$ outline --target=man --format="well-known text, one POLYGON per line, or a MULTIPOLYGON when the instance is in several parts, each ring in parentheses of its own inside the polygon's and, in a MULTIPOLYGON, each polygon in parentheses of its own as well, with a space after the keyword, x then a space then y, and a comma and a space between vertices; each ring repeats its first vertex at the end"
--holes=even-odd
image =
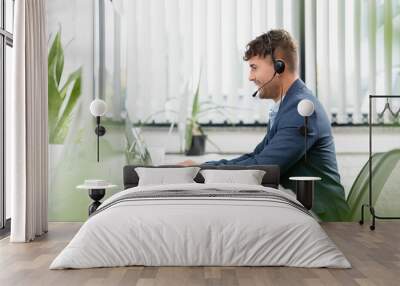
MULTIPOLYGON (((349 212, 337 167, 335 149, 329 120, 320 102, 297 76, 298 60, 297 47, 289 33, 284 30, 272 30, 253 40, 249 43, 245 52, 244 60, 249 62, 250 69, 249 80, 254 82, 259 88, 259 97, 263 99, 271 99, 275 101, 275 105, 270 115, 269 130, 264 138, 252 152, 231 160, 224 160, 207 162, 204 164, 219 165, 263 165, 276 164, 280 166, 281 172, 281 183, 283 187, 295 190, 295 183, 288 179, 292 176, 317 176, 323 179, 315 183, 315 194, 313 210, 322 220, 331 221, 346 220, 349 212), (297 111, 297 104, 304 99, 310 100, 314 103, 315 111, 309 118, 308 128, 307 161, 304 160, 305 151, 304 144, 304 137, 299 130, 304 124, 304 120, 297 111)), ((182 163, 184 165, 195 165, 195 162, 189 160, 182 163)))

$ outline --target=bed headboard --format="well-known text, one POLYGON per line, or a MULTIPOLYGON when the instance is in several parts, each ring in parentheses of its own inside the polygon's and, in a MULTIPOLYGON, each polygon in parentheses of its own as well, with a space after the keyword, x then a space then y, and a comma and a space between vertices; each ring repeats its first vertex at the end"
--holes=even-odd
MULTIPOLYGON (((240 170, 251 169, 262 170, 266 171, 262 181, 262 185, 267 187, 278 188, 280 180, 280 169, 278 165, 261 165, 245 166, 229 165, 213 166, 209 166, 201 165, 200 168, 203 169, 210 169, 233 170, 240 170)), ((147 166, 140 165, 126 165, 123 169, 123 177, 124 189, 135 187, 138 185, 139 178, 135 170, 136 167, 147 167, 154 168, 163 167, 180 168, 183 166, 173 165, 147 166)), ((194 180, 198 183, 204 183, 204 179, 200 173, 198 173, 194 180)))

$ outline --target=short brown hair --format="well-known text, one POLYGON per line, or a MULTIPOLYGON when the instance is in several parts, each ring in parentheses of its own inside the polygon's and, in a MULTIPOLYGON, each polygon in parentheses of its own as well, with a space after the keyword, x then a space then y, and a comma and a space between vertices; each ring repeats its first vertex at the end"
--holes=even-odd
POLYGON ((270 31, 259 36, 253 40, 249 42, 246 48, 245 54, 243 58, 246 62, 255 56, 259 56, 264 58, 268 55, 274 53, 274 57, 277 58, 276 53, 278 51, 282 53, 283 55, 282 59, 286 64, 287 69, 292 72, 297 71, 297 63, 298 59, 297 50, 297 46, 294 40, 290 34, 286 30, 280 29, 275 29, 270 31))

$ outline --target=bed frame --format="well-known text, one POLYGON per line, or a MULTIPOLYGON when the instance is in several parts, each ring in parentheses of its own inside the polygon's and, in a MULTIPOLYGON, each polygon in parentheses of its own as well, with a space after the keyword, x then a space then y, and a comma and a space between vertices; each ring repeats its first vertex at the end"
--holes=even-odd
MULTIPOLYGON (((262 185, 267 187, 278 188, 280 180, 280 169, 278 165, 264 165, 242 166, 231 165, 213 166, 208 166, 203 165, 199 166, 202 170, 209 169, 232 170, 246 170, 251 169, 262 170, 266 171, 262 181, 262 185)), ((183 166, 173 165, 147 166, 141 165, 128 165, 123 167, 123 177, 124 189, 135 187, 138 185, 139 178, 135 170, 136 167, 163 168, 161 167, 180 168, 183 166)), ((198 173, 194 180, 198 183, 204 183, 204 179, 200 173, 198 173)))

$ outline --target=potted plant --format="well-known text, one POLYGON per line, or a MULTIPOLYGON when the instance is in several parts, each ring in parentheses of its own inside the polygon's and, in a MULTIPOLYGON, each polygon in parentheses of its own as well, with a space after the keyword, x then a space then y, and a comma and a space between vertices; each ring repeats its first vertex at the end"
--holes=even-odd
POLYGON ((230 115, 225 112, 229 109, 241 109, 237 108, 228 106, 218 105, 210 101, 206 101, 200 102, 199 95, 199 89, 200 83, 199 83, 195 92, 192 105, 191 116, 187 118, 187 122, 185 134, 185 155, 196 156, 203 155, 205 151, 206 142, 208 142, 216 148, 221 153, 221 149, 212 141, 211 141, 202 128, 200 122, 199 123, 200 118, 209 112, 213 111, 217 111, 222 114, 225 115, 229 122, 230 115))

